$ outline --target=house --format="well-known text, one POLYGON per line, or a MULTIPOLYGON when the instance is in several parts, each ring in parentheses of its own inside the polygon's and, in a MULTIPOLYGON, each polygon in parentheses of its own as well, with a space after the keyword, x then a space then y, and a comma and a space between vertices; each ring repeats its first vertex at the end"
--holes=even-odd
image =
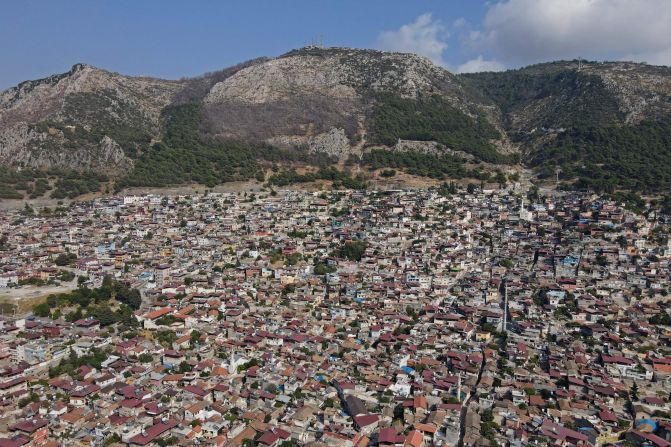
POLYGON ((146 429, 141 431, 141 433, 131 437, 129 443, 132 445, 137 445, 142 446, 147 445, 166 435, 169 431, 177 426, 177 420, 169 419, 166 421, 162 421, 155 424, 146 429))
POLYGON ((182 352, 173 350, 165 350, 162 357, 162 365, 169 369, 173 369, 177 367, 186 360, 185 356, 182 352))
POLYGON ((31 440, 24 445, 31 447, 37 447, 45 445, 47 442, 47 438, 49 434, 48 422, 43 419, 27 419, 10 426, 10 431, 27 437, 31 440))
POLYGON ((377 429, 379 422, 379 416, 375 414, 359 414, 361 415, 354 416, 353 419, 355 427, 364 435, 369 435, 377 429))

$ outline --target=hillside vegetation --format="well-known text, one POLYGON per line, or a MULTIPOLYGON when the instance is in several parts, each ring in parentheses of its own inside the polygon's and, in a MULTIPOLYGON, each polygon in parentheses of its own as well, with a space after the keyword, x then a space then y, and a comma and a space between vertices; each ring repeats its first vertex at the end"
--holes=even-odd
POLYGON ((491 182, 514 165, 532 168, 540 180, 551 178, 558 167, 565 187, 611 191, 627 189, 649 192, 667 191, 671 185, 669 126, 671 122, 671 69, 640 64, 564 61, 535 65, 507 72, 454 75, 417 55, 353 49, 306 47, 275 58, 258 58, 223 70, 180 81, 129 77, 77 63, 68 73, 24 83, 0 93, 0 199, 28 199, 46 195, 60 199, 108 189, 106 183, 114 183, 117 189, 133 186, 164 186, 197 183, 211 186, 230 181, 255 179, 277 185, 325 180, 338 187, 364 186, 367 181, 330 168, 335 163, 361 164, 371 171, 396 169, 441 180, 464 178, 491 182))
POLYGON ((158 187, 179 184, 200 183, 211 187, 221 183, 255 178, 262 182, 265 178, 265 169, 260 162, 300 162, 312 164, 326 164, 331 161, 323 154, 309 154, 302 150, 283 150, 268 145, 249 143, 231 140, 211 139, 204 138, 198 131, 201 122, 202 106, 197 103, 188 103, 168 107, 163 111, 164 135, 163 141, 155 144, 136 161, 133 169, 117 182, 117 188, 133 186, 153 186, 158 187))
POLYGON ((561 178, 565 180, 577 179, 575 186, 582 189, 610 192, 620 189, 629 189, 646 193, 671 190, 671 121, 646 121, 631 126, 577 127, 558 135, 535 153, 529 163, 538 170, 541 176, 554 175, 553 166, 561 167, 561 178))
POLYGON ((567 186, 600 191, 628 189, 644 192, 668 191, 671 184, 671 68, 628 63, 601 63, 572 61, 541 64, 500 73, 479 73, 460 76, 499 109, 502 124, 510 137, 519 144, 524 153, 523 161, 537 172, 541 179, 553 176, 558 167, 567 186))
POLYGON ((500 132, 482 116, 473 118, 453 106, 445 99, 437 95, 415 99, 409 99, 390 94, 380 94, 375 97, 372 115, 369 124, 368 143, 375 145, 394 146, 398 140, 436 141, 450 148, 470 153, 480 160, 493 163, 512 163, 512 158, 496 151, 490 140, 502 138, 500 132))
POLYGON ((560 70, 549 64, 545 70, 515 70, 494 73, 490 72, 460 75, 500 108, 503 118, 503 124, 513 135, 532 131, 539 128, 568 128, 578 126, 604 126, 616 124, 623 118, 623 114, 619 111, 616 99, 607 89, 602 79, 595 75, 573 70, 560 70))

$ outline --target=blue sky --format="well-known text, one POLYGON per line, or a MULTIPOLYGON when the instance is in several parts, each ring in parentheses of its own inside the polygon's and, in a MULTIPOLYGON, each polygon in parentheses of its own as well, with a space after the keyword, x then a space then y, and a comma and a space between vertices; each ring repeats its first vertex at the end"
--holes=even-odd
POLYGON ((312 0, 184 1, 162 0, 3 0, 0 21, 0 61, 0 90, 22 81, 65 71, 74 63, 83 62, 125 74, 177 78, 219 69, 259 56, 273 56, 307 44, 321 36, 326 46, 345 46, 417 52, 454 71, 498 70, 556 58, 630 59, 667 65, 671 60, 671 2, 664 0, 312 0))

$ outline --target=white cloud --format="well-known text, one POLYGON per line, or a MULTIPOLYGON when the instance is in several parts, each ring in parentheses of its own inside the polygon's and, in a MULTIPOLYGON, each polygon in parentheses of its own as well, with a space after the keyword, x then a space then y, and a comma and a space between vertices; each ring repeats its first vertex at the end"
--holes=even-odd
POLYGON ((501 71, 505 69, 505 66, 497 61, 493 60, 484 60, 482 54, 476 58, 468 61, 462 64, 457 67, 457 73, 469 73, 493 71, 501 71))
POLYGON ((427 57, 435 63, 439 65, 445 66, 446 64, 443 58, 443 54, 448 47, 447 39, 449 34, 446 28, 440 20, 434 20, 431 13, 427 13, 418 17, 414 22, 401 26, 397 31, 384 31, 379 34, 377 40, 377 45, 381 50, 415 53, 427 57))
POLYGON ((568 59, 583 57, 590 59, 627 59, 667 65, 671 64, 671 1, 667 0, 503 0, 489 6, 480 31, 472 31, 464 43, 466 48, 474 52, 493 56, 507 65, 516 65, 539 61, 563 58, 568 59))

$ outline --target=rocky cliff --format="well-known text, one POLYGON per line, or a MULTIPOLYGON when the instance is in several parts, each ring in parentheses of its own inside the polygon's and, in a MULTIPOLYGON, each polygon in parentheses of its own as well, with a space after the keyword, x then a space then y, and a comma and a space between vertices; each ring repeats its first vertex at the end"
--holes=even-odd
POLYGON ((54 168, 119 172, 131 166, 133 156, 148 144, 152 137, 160 134, 159 118, 161 111, 183 87, 183 82, 128 77, 82 64, 76 64, 69 72, 34 81, 27 81, 0 93, 0 161, 9 164, 46 169, 54 168))
MULTIPOLYGON (((416 55, 343 48, 306 47, 275 58, 261 58, 196 78, 177 81, 125 76, 78 63, 67 73, 24 83, 0 93, 0 162, 7 166, 102 172, 117 177, 134 172, 133 184, 143 183, 141 172, 150 172, 158 166, 178 173, 180 159, 219 160, 207 175, 213 182, 245 176, 240 169, 260 177, 259 167, 250 165, 249 157, 267 156, 275 162, 290 158, 289 151, 323 154, 330 159, 344 161, 355 155, 360 160, 370 149, 422 154, 427 157, 452 157, 452 162, 515 164, 521 162, 536 169, 541 177, 560 164, 566 181, 585 176, 576 166, 612 164, 614 171, 628 171, 633 163, 641 169, 627 176, 637 178, 648 164, 663 165, 671 155, 659 137, 652 144, 639 136, 654 132, 663 134, 671 113, 671 69, 640 64, 573 61, 541 64, 500 73, 482 73, 456 76, 416 55), (633 162, 619 142, 627 140, 627 147, 641 145, 633 162), (255 148, 243 156, 245 145, 255 148), (600 136, 588 135, 596 129, 600 136)), ((198 180, 199 176, 177 176, 175 181, 198 180)))

